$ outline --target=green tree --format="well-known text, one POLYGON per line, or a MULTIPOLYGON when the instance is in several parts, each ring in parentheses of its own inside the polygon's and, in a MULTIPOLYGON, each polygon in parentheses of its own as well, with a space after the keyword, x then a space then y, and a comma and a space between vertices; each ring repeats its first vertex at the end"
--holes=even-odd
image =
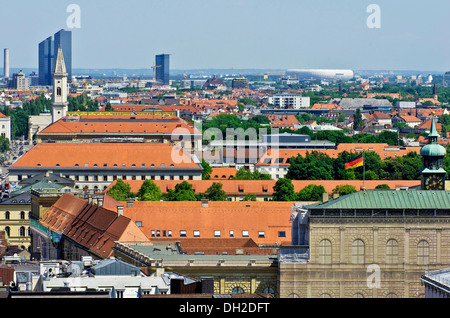
POLYGON ((364 123, 362 117, 361 111, 358 107, 358 109, 356 109, 354 116, 354 122, 353 129, 355 130, 360 127, 364 126, 364 123))
POLYGON ((223 187, 222 183, 218 183, 214 182, 205 192, 205 195, 208 200, 213 201, 226 201, 228 200, 228 196, 227 196, 225 191, 221 188, 223 187))
POLYGON ((291 179, 281 178, 279 179, 278 179, 273 188, 274 192, 272 199, 274 201, 295 201, 296 199, 296 194, 294 190, 294 186, 291 179))
POLYGON ((243 201, 256 201, 256 195, 253 193, 248 193, 244 196, 243 201))
POLYGON ((1 136, 0 137, 0 151, 1 153, 5 153, 6 151, 10 150, 10 143, 8 138, 1 136))
POLYGON ((143 183, 138 191, 137 196, 140 201, 158 201, 160 200, 162 195, 160 187, 158 187, 154 181, 147 179, 143 182, 143 183))
POLYGON ((208 162, 206 162, 203 158, 201 164, 203 169, 202 172, 202 180, 210 180, 210 174, 212 173, 212 169, 208 162))
POLYGON ((290 165, 286 174, 286 178, 296 180, 333 180, 334 176, 333 169, 333 160, 326 154, 315 151, 311 152, 312 153, 307 152, 305 156, 300 155, 291 158, 290 165))
POLYGON ((265 173, 261 173, 260 171, 256 170, 252 173, 250 170, 246 169, 242 166, 231 179, 238 180, 271 180, 271 176, 269 174, 265 173))
POLYGON ((332 190, 334 194, 335 193, 339 194, 341 196, 356 192, 356 188, 354 186, 350 185, 338 185, 332 190))
POLYGON ((389 185, 387 184, 380 184, 376 186, 375 189, 390 189, 389 185))
POLYGON ((302 201, 320 201, 322 198, 324 192, 325 194, 325 188, 321 185, 310 184, 305 187, 298 192, 297 196, 297 200, 302 201))
POLYGON ((175 189, 170 189, 162 198, 166 201, 196 201, 198 200, 194 190, 193 189, 191 184, 186 181, 183 181, 175 186, 175 189))
POLYGON ((109 189, 107 193, 116 200, 119 201, 124 201, 129 198, 133 197, 133 193, 131 191, 131 186, 127 183, 126 183, 121 179, 117 179, 116 184, 115 184, 109 189))

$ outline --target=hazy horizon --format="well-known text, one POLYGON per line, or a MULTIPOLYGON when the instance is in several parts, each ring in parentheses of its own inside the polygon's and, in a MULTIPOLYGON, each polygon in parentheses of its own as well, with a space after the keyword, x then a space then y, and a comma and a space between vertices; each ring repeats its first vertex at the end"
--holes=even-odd
POLYGON ((395 1, 381 0, 375 2, 380 8, 381 28, 369 28, 367 21, 371 13, 366 10, 373 1, 357 0, 325 1, 287 0, 274 1, 262 0, 230 0, 226 1, 210 0, 137 0, 123 1, 115 0, 77 1, 51 0, 43 1, 24 0, 19 2, 4 2, 0 14, 0 27, 5 31, 0 40, 1 58, 3 63, 3 48, 10 48, 10 69, 38 69, 38 43, 61 29, 72 30, 72 57, 73 69, 150 69, 154 62, 154 55, 162 53, 171 53, 171 69, 187 70, 208 69, 271 69, 275 70, 321 68, 363 70, 411 70, 444 72, 450 70, 450 44, 448 40, 450 33, 450 3, 439 0, 421 1, 399 0, 395 1), (66 11, 71 3, 80 7, 80 28, 68 28, 67 20, 71 13, 66 11))

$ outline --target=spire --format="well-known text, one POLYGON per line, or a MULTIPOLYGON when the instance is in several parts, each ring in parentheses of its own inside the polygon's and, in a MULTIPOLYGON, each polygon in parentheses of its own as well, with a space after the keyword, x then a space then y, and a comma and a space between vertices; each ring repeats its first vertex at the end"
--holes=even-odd
POLYGON ((429 143, 433 143, 437 142, 439 135, 437 132, 436 126, 435 124, 434 111, 432 114, 430 133, 428 136, 429 143))
POLYGON ((62 50, 60 46, 59 46, 54 69, 54 73, 67 73, 65 64, 62 50))

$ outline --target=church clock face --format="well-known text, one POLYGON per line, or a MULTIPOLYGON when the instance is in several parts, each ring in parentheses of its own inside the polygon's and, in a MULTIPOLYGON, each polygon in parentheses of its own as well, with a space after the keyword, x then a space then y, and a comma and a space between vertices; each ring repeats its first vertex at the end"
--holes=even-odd
POLYGON ((445 186, 444 182, 444 178, 440 176, 434 174, 429 176, 425 179, 425 188, 428 190, 444 190, 445 186))

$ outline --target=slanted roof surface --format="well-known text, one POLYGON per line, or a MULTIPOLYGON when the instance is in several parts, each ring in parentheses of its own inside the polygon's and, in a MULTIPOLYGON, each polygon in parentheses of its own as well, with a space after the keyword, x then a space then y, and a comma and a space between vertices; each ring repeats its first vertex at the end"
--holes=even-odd
POLYGON ((330 200, 325 203, 320 203, 309 206, 309 209, 395 209, 445 209, 450 210, 450 191, 438 191, 416 190, 367 190, 365 191, 361 191, 340 197, 334 200, 330 200))

